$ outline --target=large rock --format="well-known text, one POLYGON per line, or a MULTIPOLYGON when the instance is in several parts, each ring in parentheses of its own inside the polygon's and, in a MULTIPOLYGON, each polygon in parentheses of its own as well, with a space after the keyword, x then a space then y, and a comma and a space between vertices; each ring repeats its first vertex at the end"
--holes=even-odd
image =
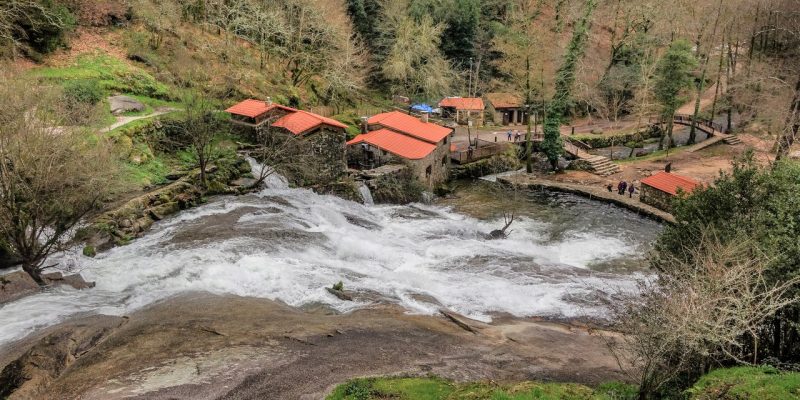
POLYGON ((26 273, 22 271, 18 271, 3 275, 0 275, 0 304, 7 303, 28 295, 36 293, 40 290, 39 285, 26 273))
POLYGON ((110 109, 112 114, 117 115, 127 112, 134 112, 143 111, 147 108, 145 105, 135 99, 128 96, 120 95, 109 97, 108 100, 110 105, 110 109))

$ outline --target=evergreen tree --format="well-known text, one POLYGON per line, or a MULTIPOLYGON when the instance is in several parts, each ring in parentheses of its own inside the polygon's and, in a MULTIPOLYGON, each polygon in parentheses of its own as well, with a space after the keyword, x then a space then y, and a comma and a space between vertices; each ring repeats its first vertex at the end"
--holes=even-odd
POLYGON ((542 150, 555 171, 558 166, 558 159, 563 153, 563 144, 560 132, 562 118, 570 108, 572 88, 575 80, 575 74, 578 60, 583 56, 588 38, 588 31, 592 14, 597 4, 596 0, 587 0, 582 18, 575 25, 572 38, 565 53, 563 62, 556 75, 555 82, 555 92, 552 100, 547 108, 544 126, 544 140, 542 144, 542 150))
MULTIPOLYGON (((675 112, 687 99, 684 93, 685 89, 691 86, 693 82, 692 73, 698 62, 693 54, 691 44, 685 40, 677 40, 672 43, 663 57, 659 60, 656 70, 656 80, 654 89, 656 100, 662 105, 662 117, 667 122, 666 136, 668 137, 667 148, 672 146, 673 121, 675 112)), ((659 146, 660 150, 663 145, 663 136, 659 146)))
POLYGON ((447 26, 442 34, 441 47, 442 51, 446 57, 458 66, 464 68, 468 66, 470 58, 476 57, 476 44, 481 13, 480 0, 454 0, 451 10, 446 22, 447 26))

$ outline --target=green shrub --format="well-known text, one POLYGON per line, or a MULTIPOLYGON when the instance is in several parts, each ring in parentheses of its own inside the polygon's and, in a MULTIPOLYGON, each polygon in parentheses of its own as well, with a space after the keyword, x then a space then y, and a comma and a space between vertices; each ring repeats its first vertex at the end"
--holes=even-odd
POLYGON ((721 400, 756 399, 785 400, 800 398, 800 373, 792 372, 783 372, 771 367, 739 367, 726 369, 717 369, 704 376, 691 388, 686 393, 690 399, 702 400, 723 399, 721 400))
POLYGON ((332 288, 333 290, 338 291, 343 291, 344 288, 343 283, 344 282, 340 281, 339 282, 333 285, 332 288))
POLYGON ((76 80, 65 83, 64 88, 64 96, 69 104, 77 103, 95 105, 101 101, 104 96, 104 92, 97 81, 93 80, 76 80))
POLYGON ((82 251, 83 255, 89 257, 95 257, 97 253, 96 254, 96 249, 92 246, 90 245, 88 245, 84 247, 82 251))
POLYGON ((405 169, 398 174, 386 175, 377 178, 373 181, 374 187, 372 194, 373 198, 376 203, 386 203, 405 204, 420 201, 425 188, 418 181, 408 169, 405 169))

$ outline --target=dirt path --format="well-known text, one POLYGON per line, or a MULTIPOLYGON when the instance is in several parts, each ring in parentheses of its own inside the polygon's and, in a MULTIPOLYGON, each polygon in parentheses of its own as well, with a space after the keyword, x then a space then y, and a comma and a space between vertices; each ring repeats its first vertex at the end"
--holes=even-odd
POLYGON ((506 319, 490 325, 454 316, 473 331, 467 330, 443 316, 410 315, 396 306, 384 304, 342 315, 332 315, 323 308, 304 312, 270 300, 196 293, 168 300, 126 317, 89 317, 77 318, 12 347, 0 350, 0 361, 8 362, 27 352, 33 358, 23 358, 24 374, 37 383, 20 388, 17 397, 73 399, 184 399, 321 399, 336 385, 352 377, 400 374, 420 375, 433 374, 460 381, 492 379, 500 381, 537 379, 580 382, 590 384, 623 378, 606 348, 606 340, 613 340, 613 334, 562 324, 530 320, 506 319), (49 356, 61 361, 65 351, 77 358, 53 379, 38 368, 47 368, 49 356))
POLYGON ((161 107, 156 109, 153 113, 147 115, 137 116, 117 116, 115 123, 107 127, 100 130, 99 133, 106 133, 135 121, 139 120, 152 118, 179 110, 174 108, 168 107, 161 107))

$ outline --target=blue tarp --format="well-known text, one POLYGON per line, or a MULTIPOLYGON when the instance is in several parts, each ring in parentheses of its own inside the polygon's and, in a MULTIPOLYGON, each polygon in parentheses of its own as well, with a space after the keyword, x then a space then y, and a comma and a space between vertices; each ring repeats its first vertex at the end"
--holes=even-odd
POLYGON ((411 106, 410 109, 413 111, 429 113, 433 113, 433 108, 427 104, 422 103, 418 103, 411 106))

